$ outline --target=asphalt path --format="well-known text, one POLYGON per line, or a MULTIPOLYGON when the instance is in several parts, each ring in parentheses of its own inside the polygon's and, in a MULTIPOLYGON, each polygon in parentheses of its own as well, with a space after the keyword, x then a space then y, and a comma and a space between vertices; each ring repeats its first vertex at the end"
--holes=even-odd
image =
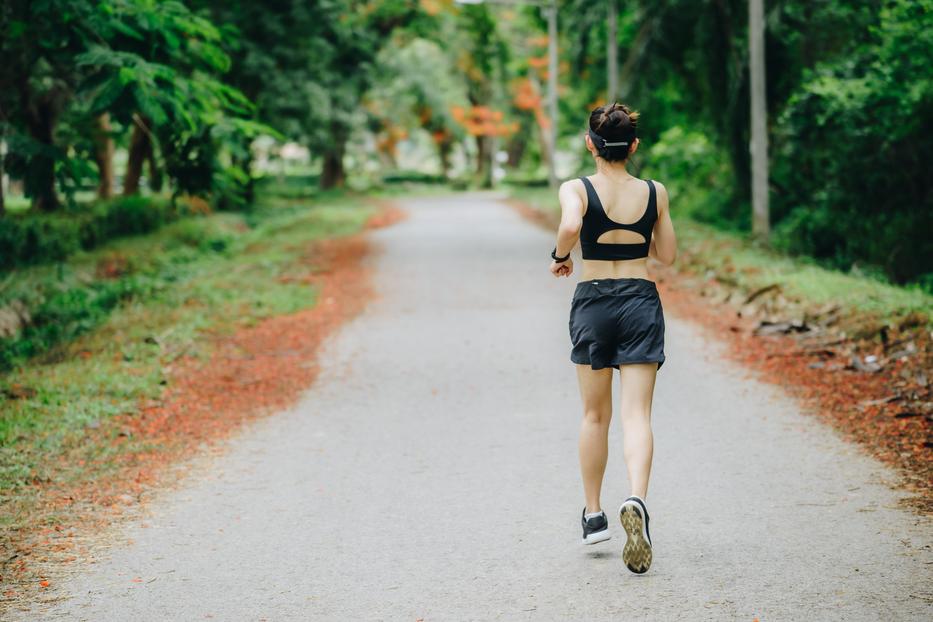
POLYGON ((249 424, 218 455, 202 457, 180 486, 161 495, 148 515, 117 528, 93 563, 84 564, 42 603, 6 614, 10 620, 148 621, 153 620, 749 620, 917 620, 933 618, 933 560, 930 521, 898 508, 894 473, 808 415, 774 385, 761 383, 722 356, 723 347, 684 318, 667 313, 666 362, 659 373, 653 408, 656 453, 648 497, 655 560, 647 575, 632 575, 620 561, 624 535, 616 513, 628 492, 618 417, 613 421, 603 501, 614 537, 600 545, 582 546, 579 519, 584 502, 577 459, 577 436, 581 415, 573 366, 569 360, 568 310, 575 279, 555 279, 546 271, 554 235, 528 223, 488 192, 408 200, 409 219, 371 234, 377 250, 370 259, 379 296, 324 345, 322 375, 293 408, 249 424))

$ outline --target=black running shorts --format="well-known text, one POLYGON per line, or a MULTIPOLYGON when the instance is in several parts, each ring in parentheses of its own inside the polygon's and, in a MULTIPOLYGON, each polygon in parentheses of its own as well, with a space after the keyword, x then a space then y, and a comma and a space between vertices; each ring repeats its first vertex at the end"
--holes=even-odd
POLYGON ((571 361, 578 364, 588 364, 594 369, 617 367, 622 364, 657 362, 659 370, 664 361, 664 315, 655 281, 639 278, 619 278, 582 281, 578 283, 571 304, 569 328, 572 345, 571 361))

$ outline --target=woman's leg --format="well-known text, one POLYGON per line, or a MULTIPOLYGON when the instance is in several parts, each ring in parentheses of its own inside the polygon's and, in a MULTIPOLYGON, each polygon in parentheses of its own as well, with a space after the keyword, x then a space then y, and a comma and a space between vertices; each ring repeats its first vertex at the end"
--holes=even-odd
POLYGON ((608 431, 612 413, 611 396, 612 376, 613 368, 594 370, 588 365, 577 365, 578 378, 583 407, 583 418, 580 431, 579 446, 579 456, 586 503, 586 513, 600 511, 600 493, 608 456, 608 431))
POLYGON ((624 455, 633 495, 646 499, 653 453, 653 436, 650 423, 652 401, 657 369, 657 363, 621 365, 621 416, 623 428, 623 441, 624 455))

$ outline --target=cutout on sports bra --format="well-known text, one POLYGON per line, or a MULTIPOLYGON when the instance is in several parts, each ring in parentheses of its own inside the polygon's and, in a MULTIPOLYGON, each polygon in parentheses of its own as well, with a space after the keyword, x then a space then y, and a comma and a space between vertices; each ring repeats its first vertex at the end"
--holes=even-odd
POLYGON ((602 233, 597 239, 597 243, 604 244, 642 244, 646 241, 644 236, 640 233, 634 231, 623 229, 614 229, 602 233))

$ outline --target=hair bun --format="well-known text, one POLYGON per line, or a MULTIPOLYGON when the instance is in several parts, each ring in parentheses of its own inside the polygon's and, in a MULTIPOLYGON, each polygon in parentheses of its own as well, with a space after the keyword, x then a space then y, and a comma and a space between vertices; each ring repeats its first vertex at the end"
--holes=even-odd
POLYGON ((593 141, 598 150, 599 156, 609 161, 619 161, 627 159, 631 147, 637 136, 637 122, 640 114, 624 104, 616 102, 593 109, 590 118, 590 130, 600 138, 603 142, 593 141), (618 142, 624 142, 629 144, 622 146, 604 146, 605 142, 613 143, 618 142))

